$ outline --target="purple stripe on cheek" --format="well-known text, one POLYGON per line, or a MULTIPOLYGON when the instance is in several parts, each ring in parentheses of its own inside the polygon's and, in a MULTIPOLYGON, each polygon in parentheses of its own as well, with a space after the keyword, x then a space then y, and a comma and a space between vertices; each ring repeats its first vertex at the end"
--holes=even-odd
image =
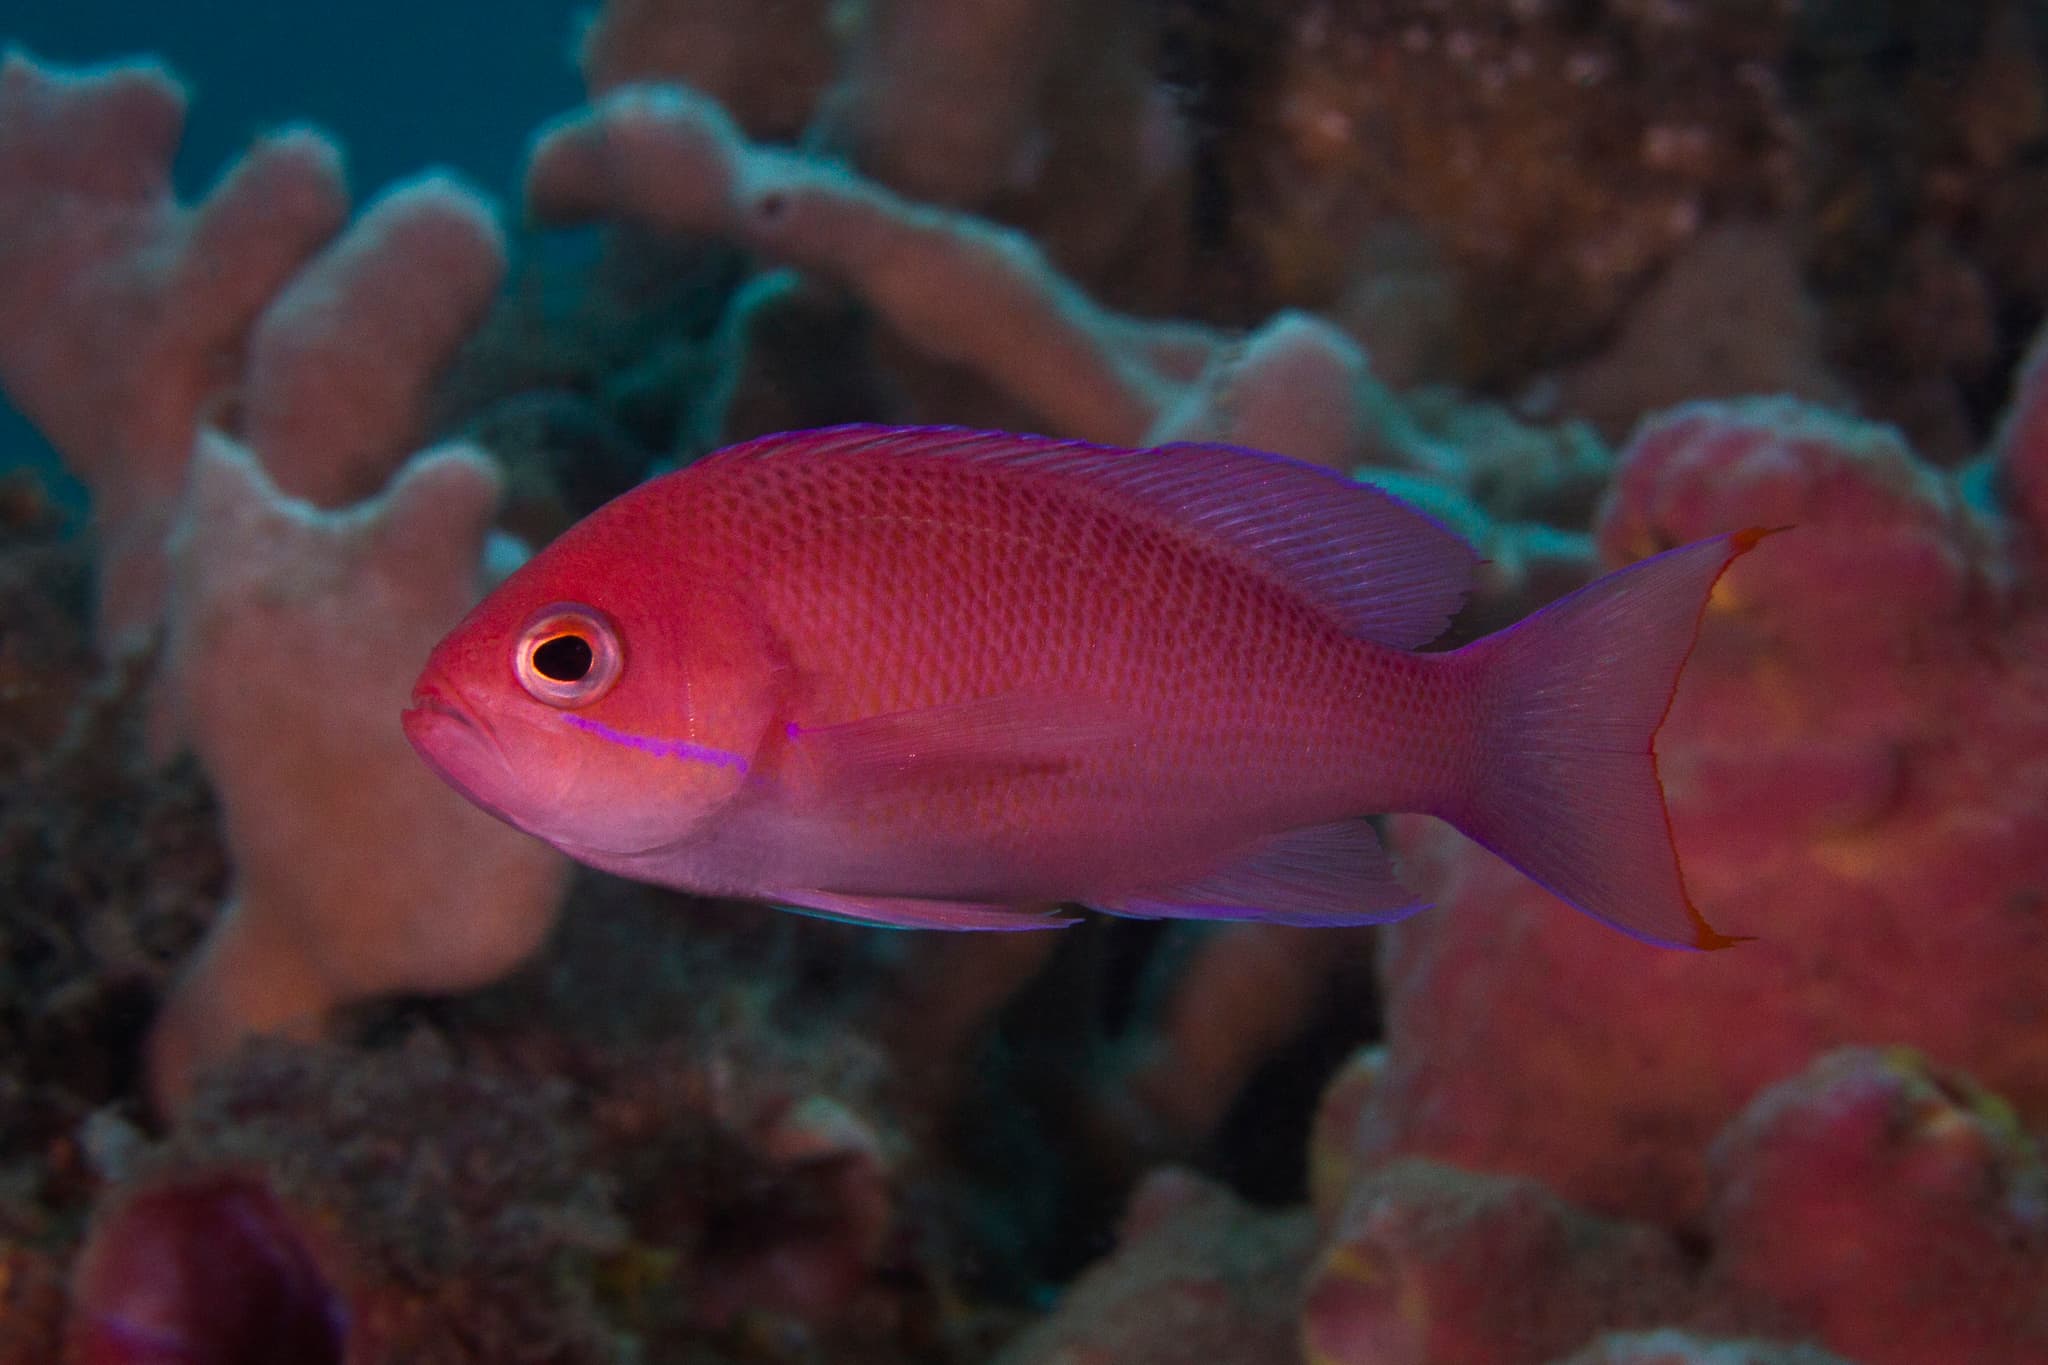
POLYGON ((747 760, 740 755, 683 740, 664 739, 621 731, 589 718, 573 715, 565 715, 561 718, 572 727, 594 735, 608 742, 649 754, 733 769, 744 775, 749 770, 747 760))

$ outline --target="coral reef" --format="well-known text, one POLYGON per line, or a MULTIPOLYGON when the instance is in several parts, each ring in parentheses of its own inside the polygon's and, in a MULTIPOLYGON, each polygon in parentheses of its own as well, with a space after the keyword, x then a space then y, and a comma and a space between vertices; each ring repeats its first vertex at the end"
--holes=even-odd
MULTIPOLYGON (((1418 819, 1400 821, 1400 841, 1447 911, 1390 929, 1382 939, 1390 1054, 1360 1128, 1363 1152, 1407 1153, 1532 1174, 1601 1209, 1676 1217, 1700 1207, 1703 1143, 1749 1096, 1834 1042, 1906 1042, 1976 1075, 2034 1118, 2047 1102, 2034 982, 2047 940, 2038 921, 2043 765, 2024 761, 2048 736, 2038 675, 2042 630, 2032 529, 1970 507, 1958 482, 1916 462, 1890 431, 1783 400, 1683 407, 1638 432, 1598 531, 1611 562, 1681 542, 1712 527, 1746 523, 1797 525, 1727 581, 1658 743, 1679 849, 1702 910, 1764 940, 1753 950, 1701 963, 1639 956, 1558 920, 1553 903, 1485 855, 1418 819), (1920 970, 1948 983, 1938 994, 1916 988, 1920 970), (1897 971, 1902 952, 1919 965, 1912 980, 1897 971)), ((2016 472, 2040 457, 2006 446, 2016 472)))
POLYGON ((427 173, 351 206, 335 142, 302 127, 268 133, 196 200, 172 191, 185 93, 153 63, 64 72, 13 52, 0 67, 0 381, 92 496, 83 539, 28 476, 0 484, 0 1102, 0 1362, 613 1360, 1391 1365, 2048 1365, 2048 1188, 2036 1136, 2048 1127, 2047 864, 2048 335, 2005 382, 2045 303, 2042 25, 2033 8, 1455 0, 1010 3, 606 0, 578 51, 591 100, 534 135, 517 226, 454 177, 427 173), (1059 938, 880 935, 578 875, 441 788, 400 743, 395 714, 425 649, 496 573, 653 467, 765 429, 861 419, 999 424, 1126 444, 1204 437, 1271 447, 1373 479, 1468 535, 1489 562, 1454 645, 1617 563, 1742 524, 1792 525, 1724 581, 1657 747, 1689 882, 1708 917, 1759 940, 1721 955, 1659 954, 1578 921, 1489 856, 1421 817, 1389 822, 1435 913, 1371 933, 1090 922, 1059 938))
POLYGON ((553 919, 567 873, 562 859, 466 803, 416 763, 397 724, 417 662, 474 598, 499 482, 493 466, 477 452, 451 448, 416 456, 377 499, 331 514, 281 495, 251 453, 216 433, 202 435, 172 552, 176 575, 163 677, 178 721, 217 787, 234 876, 230 898, 165 1004, 151 1038, 151 1088, 160 1104, 178 1103, 196 1071, 252 1032, 320 1036, 337 1006, 381 994, 469 990, 503 976, 537 948, 553 919))
POLYGON ((1293 1291, 1308 1254, 1311 1228, 1302 1214, 1260 1214, 1216 1186, 1184 1170, 1166 1168, 1154 1173, 1137 1189, 1123 1217, 1118 1254, 1082 1277, 1066 1294, 1057 1312, 1022 1335, 996 1358, 1000 1365, 1079 1365, 1083 1362, 1127 1362, 1131 1365, 1194 1365, 1225 1360, 1235 1365, 1279 1365, 1296 1360, 1293 1291))
POLYGON ((838 168, 747 141, 720 105, 683 87, 623 89, 541 132, 531 155, 526 194, 546 221, 628 220, 669 234, 727 237, 769 258, 846 285, 904 341, 932 361, 976 372, 1044 428, 1116 445, 1178 439, 1229 439, 1344 468, 1371 455, 1373 387, 1357 348, 1325 323, 1286 314, 1243 341, 1188 323, 1144 321, 1109 312, 1057 272, 1031 238, 980 219, 913 202, 838 168))
POLYGON ((259 1049, 224 1083, 203 1089, 174 1136, 160 1148, 126 1156, 121 1187, 97 1212, 73 1277, 70 1348, 89 1365, 176 1360, 290 1359, 351 1365, 398 1361, 613 1361, 620 1347, 591 1300, 592 1272, 572 1268, 617 1250, 623 1234, 578 1148, 585 1136, 567 1119, 566 1093, 478 1073, 422 1038, 381 1066, 319 1051, 259 1049))
POLYGON ((262 142, 196 209, 175 203, 167 174, 183 120, 184 95, 165 71, 148 64, 66 76, 10 51, 0 72, 0 282, 0 374, 13 401, 38 424, 94 493, 100 542, 103 639, 155 623, 162 596, 161 555, 195 428, 232 379, 224 372, 270 298, 340 229, 347 211, 337 149, 318 135, 292 130, 262 142))
MULTIPOLYGON (((1643 1221, 1607 1219, 1567 1204, 1539 1182, 1410 1159, 1379 1165, 1342 1185, 1326 1185, 1318 1204, 1331 1226, 1302 1310, 1305 1348, 1316 1365, 1386 1365, 1408 1361, 1466 1365, 1572 1360, 1815 1359, 1788 1348, 1813 1340, 1867 1365, 1957 1360, 2048 1360, 2048 1316, 2031 1290, 2048 1255, 2048 1193, 2037 1145, 2014 1125, 2010 1112, 1958 1074, 1935 1072, 1909 1053, 1846 1048, 1760 1094, 1714 1141, 1706 1208, 1695 1233, 1643 1221), (1700 1336, 1601 1340, 1603 1331, 1676 1325, 1700 1336)), ((1348 1124, 1330 1122, 1321 1139, 1342 1146, 1348 1124)))
POLYGON ((774 0, 770 3, 731 3, 726 0, 608 0, 587 20, 578 49, 578 63, 590 94, 599 97, 620 86, 650 83, 683 83, 718 100, 752 136, 777 139, 796 138, 808 122, 836 66, 830 7, 824 0, 774 0))
POLYGON ((1461 347, 1450 377, 1497 380, 1586 345, 1620 317, 1636 292, 1718 212, 1742 205, 1767 209, 1790 195, 1791 140, 1769 62, 1780 52, 1789 4, 1768 0, 1729 6, 1697 5, 1400 2, 1363 8, 1323 3, 1286 7, 1254 114, 1262 131, 1234 156, 1230 172, 1244 232, 1256 239, 1282 298, 1302 303, 1333 299, 1352 275, 1374 273, 1372 223, 1416 231, 1453 280, 1461 347))
POLYGON ((152 1043, 152 1088, 159 1103, 177 1103, 196 1069, 251 1031, 317 1031, 337 1003, 393 991, 468 988, 502 975, 539 943, 560 893, 560 864, 469 808, 417 769, 394 722, 408 669, 475 596, 499 480, 482 456, 424 456, 370 503, 422 432, 428 387, 498 288, 504 248, 487 205, 447 178, 428 177, 385 194, 348 227, 337 152, 313 133, 294 133, 259 146, 199 210, 178 206, 168 188, 183 96, 163 72, 146 66, 62 76, 13 53, 0 76, 0 155, 17 164, 0 233, 0 273, 20 278, 15 314, 0 319, 7 383, 93 490, 102 551, 101 638, 115 640, 167 626, 159 749, 190 740, 220 791, 237 888, 164 1012, 152 1043), (201 422, 230 423, 263 458, 257 459, 201 422), (334 793, 327 804, 300 799, 314 788, 334 793), (322 520, 312 505, 354 507, 322 520))

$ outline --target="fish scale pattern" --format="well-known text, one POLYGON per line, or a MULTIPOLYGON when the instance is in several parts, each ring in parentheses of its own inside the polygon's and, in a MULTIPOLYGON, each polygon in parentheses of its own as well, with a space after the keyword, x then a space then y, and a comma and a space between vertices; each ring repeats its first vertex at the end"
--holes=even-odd
POLYGON ((1427 665, 1349 637, 1297 592, 1217 544, 1095 493, 1056 470, 908 460, 880 452, 711 464, 685 476, 702 555, 723 542, 797 669, 796 723, 817 727, 990 697, 1046 698, 1049 718, 1102 718, 1051 770, 902 787, 863 804, 862 820, 904 832, 950 821, 1007 833, 1014 855, 1079 870, 1101 863, 1103 839, 1172 851, 1225 849, 1281 825, 1367 813, 1352 797, 1363 788, 1362 744, 1384 744, 1387 762, 1403 757, 1426 704, 1427 665), (1186 798, 1174 804, 1153 799, 1163 789, 1186 798), (1085 840, 1092 848, 1056 847, 1062 838, 1085 840))

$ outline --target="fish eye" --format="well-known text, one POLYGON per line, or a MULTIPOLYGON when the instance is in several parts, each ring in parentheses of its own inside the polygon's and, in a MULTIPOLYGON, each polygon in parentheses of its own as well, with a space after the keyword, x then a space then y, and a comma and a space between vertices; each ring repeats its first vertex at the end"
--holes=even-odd
POLYGON ((522 687, 535 699, 554 707, 573 708, 593 702, 610 690, 622 671, 623 656, 617 631, 605 617, 593 609, 575 604, 557 604, 537 613, 520 635, 514 650, 514 671, 522 687))

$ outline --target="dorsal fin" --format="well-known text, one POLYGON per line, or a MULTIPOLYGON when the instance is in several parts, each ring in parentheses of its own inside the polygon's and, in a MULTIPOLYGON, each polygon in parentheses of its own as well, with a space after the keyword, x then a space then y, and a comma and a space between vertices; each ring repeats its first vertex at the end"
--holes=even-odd
POLYGON ((1006 467, 1064 481, 1115 499, 1124 508, 1209 539, 1304 595, 1348 633, 1399 649, 1416 647, 1440 635, 1469 592, 1477 557, 1463 540, 1418 510, 1378 490, 1320 467, 1241 447, 1187 443, 1135 450, 1037 436, 946 427, 854 425, 770 435, 720 451, 696 467, 755 460, 825 459, 861 454, 1006 467))

